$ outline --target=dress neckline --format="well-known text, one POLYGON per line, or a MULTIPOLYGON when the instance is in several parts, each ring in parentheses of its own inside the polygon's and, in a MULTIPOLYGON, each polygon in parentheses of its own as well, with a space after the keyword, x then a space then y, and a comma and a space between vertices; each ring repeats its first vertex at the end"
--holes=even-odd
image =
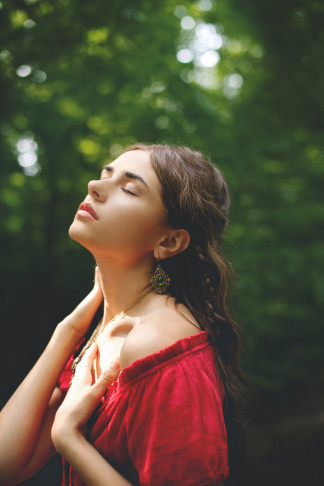
POLYGON ((155 368, 168 363, 174 359, 178 359, 184 355, 184 354, 196 351, 206 346, 211 346, 208 333, 207 331, 201 331, 188 337, 181 338, 165 348, 137 360, 124 368, 120 373, 118 381, 112 383, 113 388, 117 387, 121 388, 137 379, 141 378, 148 373, 154 372, 155 368))

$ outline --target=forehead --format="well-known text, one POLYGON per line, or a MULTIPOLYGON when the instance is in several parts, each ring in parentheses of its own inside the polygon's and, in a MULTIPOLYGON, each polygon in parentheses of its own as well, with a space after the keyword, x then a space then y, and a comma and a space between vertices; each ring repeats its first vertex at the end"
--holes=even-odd
POLYGON ((142 176, 152 191, 157 190, 160 194, 161 190, 160 184, 157 177, 152 165, 149 151, 139 150, 132 150, 124 153, 116 159, 109 165, 113 167, 116 171, 130 171, 139 175, 142 176))
POLYGON ((136 168, 149 171, 150 169, 154 170, 153 169, 150 159, 150 154, 148 151, 140 150, 133 150, 126 152, 121 155, 110 164, 114 167, 123 168, 127 166, 131 168, 136 168))

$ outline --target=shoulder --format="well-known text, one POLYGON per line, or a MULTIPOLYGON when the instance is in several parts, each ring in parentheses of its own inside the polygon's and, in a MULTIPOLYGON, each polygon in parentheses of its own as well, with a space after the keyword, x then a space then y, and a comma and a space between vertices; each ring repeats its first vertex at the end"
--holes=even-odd
POLYGON ((190 323, 183 317, 176 312, 169 309, 153 312, 142 319, 139 323, 135 325, 131 332, 127 336, 121 349, 120 357, 121 369, 122 369, 136 361, 159 351, 173 344, 180 339, 196 334, 201 331, 198 325, 194 325, 190 323))

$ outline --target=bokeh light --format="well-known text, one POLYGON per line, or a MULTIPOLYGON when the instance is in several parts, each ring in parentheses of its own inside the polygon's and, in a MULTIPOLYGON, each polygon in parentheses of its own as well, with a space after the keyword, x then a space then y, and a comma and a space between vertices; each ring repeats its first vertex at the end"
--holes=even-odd
POLYGON ((23 26, 27 29, 31 29, 35 27, 36 26, 36 22, 34 20, 30 19, 26 19, 23 24, 23 26))
POLYGON ((33 73, 32 77, 35 82, 38 83, 43 83, 45 82, 47 78, 47 73, 42 70, 35 70, 33 73))
POLYGON ((203 72, 204 71, 215 67, 220 60, 220 55, 217 51, 223 47, 224 43, 224 39, 221 33, 218 32, 216 27, 212 24, 201 22, 196 25, 194 19, 189 16, 184 16, 181 21, 181 29, 190 35, 190 31, 192 31, 191 39, 186 37, 181 38, 182 42, 176 55, 178 62, 185 64, 193 61, 195 67, 197 68, 195 72, 198 76, 194 76, 194 80, 199 83, 205 85, 210 83, 207 79, 211 80, 209 74, 203 72), (197 72, 202 68, 202 72, 197 72))
POLYGON ((195 20, 190 16, 184 16, 181 21, 181 25, 182 29, 186 30, 190 30, 194 28, 195 26, 195 20))
POLYGON ((202 11, 208 11, 212 9, 213 7, 213 2, 210 0, 200 0, 198 3, 198 8, 202 11))
POLYGON ((188 49, 180 49, 177 53, 177 55, 176 56, 178 61, 182 63, 188 63, 192 61, 194 57, 194 55, 192 51, 188 49))
POLYGON ((238 95, 243 84, 243 78, 240 74, 236 73, 233 73, 226 76, 225 76, 223 84, 223 94, 229 98, 233 98, 238 95))
POLYGON ((40 166, 38 162, 38 157, 37 153, 38 149, 38 145, 37 144, 32 137, 21 137, 16 143, 16 149, 18 153, 18 157, 17 157, 19 165, 21 166, 25 175, 29 176, 33 176, 37 175, 40 171, 40 166))
POLYGON ((23 78, 29 76, 32 70, 31 66, 27 65, 21 65, 17 68, 16 72, 17 76, 23 78))

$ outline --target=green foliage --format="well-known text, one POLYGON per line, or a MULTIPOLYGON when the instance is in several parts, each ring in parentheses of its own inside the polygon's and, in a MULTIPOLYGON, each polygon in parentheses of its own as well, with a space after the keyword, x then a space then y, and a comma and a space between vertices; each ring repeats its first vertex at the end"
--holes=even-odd
POLYGON ((226 239, 227 250, 239 276, 232 309, 247 336, 247 353, 243 367, 261 389, 280 390, 289 382, 305 383, 316 380, 321 363, 320 341, 324 283, 320 263, 323 259, 319 226, 324 211, 321 199, 323 176, 323 100, 324 68, 319 61, 324 42, 323 20, 324 10, 321 1, 297 2, 218 1, 183 2, 179 5, 171 1, 94 0, 90 3, 73 0, 16 0, 1 3, 1 130, 0 202, 2 251, 1 256, 2 280, 6 283, 2 298, 6 339, 12 338, 11 326, 30 342, 35 353, 39 350, 32 338, 37 335, 44 343, 55 322, 70 310, 91 284, 92 262, 87 254, 68 239, 67 230, 79 203, 84 197, 89 179, 97 177, 104 162, 116 156, 122 148, 135 141, 189 144, 211 156, 229 181, 232 197, 231 223, 226 239), (197 25, 211 24, 221 45, 209 49, 213 54, 201 61, 194 28, 180 28, 188 16, 197 25), (37 163, 24 168, 19 165, 17 142, 22 139, 37 142, 37 163), (183 48, 194 58, 186 63, 177 61, 176 53, 183 48), (215 66, 205 67, 216 56, 220 57, 215 66))

